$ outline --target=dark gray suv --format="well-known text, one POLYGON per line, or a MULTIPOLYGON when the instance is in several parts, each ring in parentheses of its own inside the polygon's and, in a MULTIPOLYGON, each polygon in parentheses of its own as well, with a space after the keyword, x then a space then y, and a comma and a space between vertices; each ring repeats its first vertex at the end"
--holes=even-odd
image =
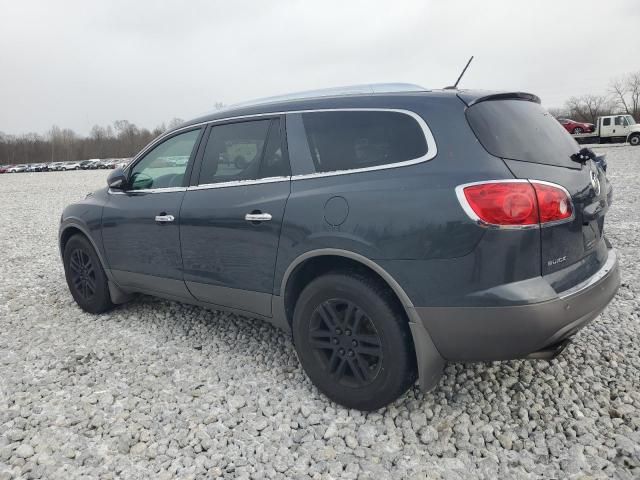
POLYGON ((402 84, 364 87, 269 99, 217 112, 186 123, 154 140, 126 168, 113 171, 105 188, 66 208, 61 219, 59 241, 69 288, 80 308, 96 314, 125 301, 136 292, 262 318, 290 332, 302 366, 314 384, 332 400, 349 407, 367 410, 383 407, 403 393, 417 378, 425 391, 437 385, 445 361, 480 361, 525 358, 552 358, 560 352, 573 335, 603 310, 620 285, 616 256, 603 233, 604 219, 613 195, 604 171, 541 106, 536 95, 452 90, 430 91, 402 84))

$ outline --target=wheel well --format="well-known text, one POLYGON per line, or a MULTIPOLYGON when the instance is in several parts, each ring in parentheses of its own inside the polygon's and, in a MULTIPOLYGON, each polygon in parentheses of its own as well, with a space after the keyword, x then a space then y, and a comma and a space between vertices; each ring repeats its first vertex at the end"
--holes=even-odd
POLYGON ((76 234, 82 235, 86 237, 86 236, 80 229, 71 226, 65 229, 62 233, 60 239, 60 250, 63 255, 66 244, 71 237, 76 234))
POLYGON ((296 303, 303 289, 312 281, 320 276, 329 272, 339 272, 343 273, 356 272, 360 274, 376 280, 384 288, 388 290, 399 311, 406 315, 405 310, 397 294, 389 284, 378 272, 358 261, 353 259, 336 255, 322 255, 310 258, 297 265, 288 278, 284 292, 282 292, 284 296, 285 315, 290 326, 292 325, 293 313, 296 303))

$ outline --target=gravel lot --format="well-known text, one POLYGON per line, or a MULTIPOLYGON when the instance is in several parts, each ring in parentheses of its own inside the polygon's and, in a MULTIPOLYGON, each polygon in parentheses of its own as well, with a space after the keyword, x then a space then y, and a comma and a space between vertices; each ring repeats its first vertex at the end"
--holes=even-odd
POLYGON ((615 186, 615 204, 608 216, 608 236, 619 252, 624 283, 614 301, 596 321, 582 331, 559 359, 549 362, 517 361, 487 364, 450 364, 437 390, 423 396, 416 386, 394 405, 375 413, 364 414, 331 404, 311 385, 299 366, 289 339, 277 329, 250 319, 146 297, 140 298, 105 315, 92 316, 77 309, 66 287, 57 248, 58 217, 66 204, 103 185, 107 171, 85 171, 0 175, 0 478, 295 478, 421 478, 440 479, 483 478, 640 478, 640 328, 638 318, 640 282, 640 147, 607 147, 610 175, 615 186))

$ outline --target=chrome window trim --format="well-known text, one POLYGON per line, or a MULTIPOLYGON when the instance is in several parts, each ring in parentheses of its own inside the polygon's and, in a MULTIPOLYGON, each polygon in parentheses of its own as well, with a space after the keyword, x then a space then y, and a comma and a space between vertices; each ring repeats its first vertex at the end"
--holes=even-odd
MULTIPOLYGON (((182 187, 189 191, 250 185, 262 183, 270 183, 278 181, 293 181, 359 173, 404 167, 417 164, 431 160, 437 155, 437 145, 433 134, 425 120, 415 112, 409 110, 379 107, 359 108, 350 108, 323 108, 260 113, 227 117, 218 119, 201 122, 178 128, 160 136, 148 145, 136 155, 125 169, 127 173, 132 166, 151 149, 168 137, 180 132, 205 126, 213 126, 231 121, 267 117, 275 117, 290 114, 303 113, 352 111, 359 112, 365 111, 378 112, 392 112, 404 114, 413 118, 421 128, 425 137, 427 152, 421 157, 400 162, 361 168, 335 171, 314 173, 284 177, 276 177, 264 179, 248 180, 239 180, 182 187)), ((175 190, 161 188, 157 189, 139 190, 120 192, 108 191, 112 194, 137 192, 148 193, 162 193, 175 190)))
POLYGON ((413 165, 428 161, 434 158, 437 154, 437 145, 434 137, 428 125, 424 119, 416 113, 412 111, 404 109, 382 108, 334 108, 332 109, 320 109, 293 111, 289 113, 339 112, 350 111, 360 112, 364 111, 381 112, 389 112, 400 113, 412 117, 422 129, 425 139, 427 150, 424 156, 413 159, 386 164, 359 168, 340 170, 328 172, 319 172, 292 176, 292 180, 300 180, 366 172, 397 168, 413 165))
POLYGON ((182 192, 186 191, 188 187, 163 187, 161 188, 144 189, 134 190, 126 190, 122 191, 109 189, 108 192, 110 194, 118 195, 142 193, 154 194, 159 193, 182 192))
POLYGON ((196 185, 187 187, 187 191, 192 191, 213 189, 240 186, 247 186, 259 184, 275 183, 288 181, 292 180, 290 176, 284 176, 280 177, 271 177, 259 179, 240 180, 196 185))
MULTIPOLYGON (((359 112, 363 111, 382 112, 391 112, 404 114, 413 118, 421 128, 424 135, 427 148, 427 152, 422 156, 415 159, 375 166, 326 172, 312 173, 292 176, 287 178, 293 181, 333 176, 367 172, 407 166, 429 161, 437 155, 437 145, 434 137, 430 129, 424 119, 414 112, 403 109, 381 108, 328 108, 322 109, 295 110, 280 112, 264 113, 232 117, 230 117, 209 122, 213 127, 218 123, 224 123, 229 121, 268 116, 276 116, 290 114, 298 114, 324 112, 337 112, 352 111, 359 112)), ((208 185, 221 185, 225 183, 230 183, 243 182, 228 186, 240 186, 246 184, 251 181, 244 181, 222 182, 208 185)), ((212 188, 221 188, 221 186, 217 186, 212 188)), ((260 179, 253 182, 258 182, 263 179, 260 179)), ((204 186, 199 184, 197 187, 204 186)))
POLYGON ((575 209, 573 200, 567 189, 561 185, 550 182, 532 179, 498 179, 494 180, 487 180, 467 183, 456 186, 455 191, 458 200, 466 215, 479 226, 489 229, 504 230, 526 230, 550 227, 556 225, 573 221, 575 218, 575 209), (536 183, 551 186, 563 190, 569 199, 572 213, 570 217, 561 220, 542 224, 538 223, 530 225, 498 225, 485 222, 477 216, 469 204, 464 193, 464 188, 471 186, 479 185, 489 183, 536 183))

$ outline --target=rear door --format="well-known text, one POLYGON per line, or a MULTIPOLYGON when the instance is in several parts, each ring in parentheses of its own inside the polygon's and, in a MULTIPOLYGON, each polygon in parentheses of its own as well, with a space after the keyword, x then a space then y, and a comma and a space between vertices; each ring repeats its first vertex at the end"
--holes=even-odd
POLYGON ((283 137, 283 123, 279 117, 218 124, 209 128, 205 134, 207 142, 192 184, 185 196, 181 211, 181 226, 180 230, 185 283, 192 295, 201 301, 271 317, 271 301, 274 273, 280 233, 286 203, 290 193, 290 169, 283 137))
POLYGON ((541 180, 558 184, 567 190, 572 199, 574 215, 569 221, 541 228, 541 271, 544 276, 573 266, 567 274, 554 280, 553 287, 560 291, 572 286, 593 273, 606 260, 607 252, 603 239, 604 216, 608 208, 610 187, 603 171, 590 161, 583 165, 572 160, 571 156, 582 148, 574 140, 538 103, 522 100, 491 100, 478 103, 467 109, 467 118, 478 139, 491 154, 502 157, 516 178, 541 180))

